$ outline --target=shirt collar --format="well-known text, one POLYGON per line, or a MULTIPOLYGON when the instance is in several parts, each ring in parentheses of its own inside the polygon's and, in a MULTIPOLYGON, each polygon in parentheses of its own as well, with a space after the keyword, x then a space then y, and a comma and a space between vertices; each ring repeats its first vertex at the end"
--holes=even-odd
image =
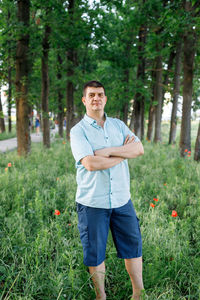
MULTIPOLYGON (((86 114, 84 116, 84 120, 86 120, 89 124, 94 125, 92 124, 97 124, 96 120, 90 117, 86 114)), ((107 119, 107 114, 108 113, 104 112, 105 119, 107 119)))

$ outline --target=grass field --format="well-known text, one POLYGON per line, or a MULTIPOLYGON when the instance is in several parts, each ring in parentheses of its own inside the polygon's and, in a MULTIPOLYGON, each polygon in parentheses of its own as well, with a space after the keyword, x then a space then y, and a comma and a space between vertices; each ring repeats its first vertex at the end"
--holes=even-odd
MULTIPOLYGON (((77 219, 75 203, 76 184, 75 167, 69 144, 58 139, 49 150, 44 150, 41 144, 33 144, 30 156, 26 159, 18 157, 16 151, 0 155, 0 299, 29 300, 33 299, 50 300, 88 300, 96 299, 89 274, 83 263, 82 248, 77 227, 77 219), (54 215, 55 209, 60 211, 61 215, 54 215)), ((179 156, 178 146, 167 146, 168 124, 163 124, 164 138, 162 144, 154 145, 146 141, 144 143, 145 154, 141 157, 129 161, 131 180, 131 188, 132 200, 139 218, 143 240, 144 282, 145 289, 144 298, 149 300, 162 299, 200 299, 199 275, 200 257, 199 253, 200 247, 199 231, 200 225, 200 209, 199 205, 200 195, 199 181, 200 175, 200 165, 193 160, 193 151, 197 128, 197 123, 192 128, 192 156, 184 159, 179 156), (172 217, 172 210, 176 210, 178 217, 172 217), (158 197, 158 202, 152 199, 158 197), (156 207, 150 207, 152 202, 156 207)), ((124 262, 116 257, 116 251, 110 234, 106 254, 106 291, 108 300, 128 300, 131 294, 131 284, 124 267, 124 262)))
POLYGON ((3 140, 4 140, 16 137, 16 125, 14 124, 12 124, 12 132, 9 133, 8 130, 8 125, 6 125, 6 131, 4 133, 0 133, 0 141, 3 140))

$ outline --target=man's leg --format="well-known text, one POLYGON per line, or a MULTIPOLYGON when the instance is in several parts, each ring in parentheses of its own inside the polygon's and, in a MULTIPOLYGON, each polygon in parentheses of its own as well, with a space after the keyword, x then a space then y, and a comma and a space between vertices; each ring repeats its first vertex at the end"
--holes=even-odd
POLYGON ((104 299, 106 299, 105 288, 104 290, 105 274, 105 264, 104 262, 99 265, 95 267, 89 267, 89 271, 92 276, 92 278, 95 288, 96 295, 96 299, 106 300, 104 299))
POLYGON ((132 299, 136 300, 140 300, 141 290, 144 289, 143 283, 142 272, 142 257, 138 257, 138 258, 125 259, 125 263, 126 269, 130 277, 132 285, 133 291, 132 299))

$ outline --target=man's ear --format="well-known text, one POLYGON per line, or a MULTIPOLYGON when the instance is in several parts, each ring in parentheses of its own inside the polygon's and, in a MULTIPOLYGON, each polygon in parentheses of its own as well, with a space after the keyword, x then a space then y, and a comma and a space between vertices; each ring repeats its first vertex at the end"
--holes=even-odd
POLYGON ((82 97, 82 101, 85 106, 85 97, 82 97))
POLYGON ((105 96, 105 103, 107 103, 107 96, 105 96))

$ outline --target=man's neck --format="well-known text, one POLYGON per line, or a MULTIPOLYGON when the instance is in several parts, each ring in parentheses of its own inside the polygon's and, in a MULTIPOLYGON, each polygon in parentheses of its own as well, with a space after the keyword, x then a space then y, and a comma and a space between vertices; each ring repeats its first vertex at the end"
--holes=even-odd
POLYGON ((105 121, 104 110, 103 112, 89 113, 87 111, 87 116, 92 118, 93 119, 97 121, 97 124, 101 125, 103 121, 104 122, 105 121))

